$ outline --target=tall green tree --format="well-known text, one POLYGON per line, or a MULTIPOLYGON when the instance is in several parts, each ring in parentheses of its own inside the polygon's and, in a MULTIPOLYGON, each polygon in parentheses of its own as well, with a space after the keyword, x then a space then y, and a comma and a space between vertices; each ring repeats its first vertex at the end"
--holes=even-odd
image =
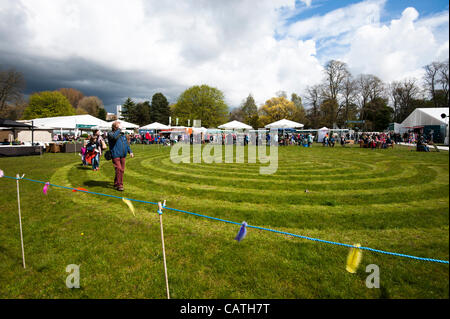
POLYGON ((151 119, 151 114, 150 110, 151 108, 150 103, 149 101, 145 101, 141 103, 137 103, 135 107, 135 112, 136 118, 134 124, 136 124, 140 126, 143 126, 148 124, 152 122, 151 119))
POLYGON ((42 118, 47 117, 64 116, 75 115, 75 110, 72 106, 69 101, 64 95, 57 91, 52 92, 50 91, 42 91, 44 92, 34 93, 30 98, 29 104, 25 110, 23 115, 24 119, 42 118))
POLYGON ((150 118, 151 122, 158 122, 167 125, 169 124, 169 117, 171 113, 171 112, 167 98, 161 93, 155 93, 152 98, 150 110, 150 118))
POLYGON ((202 126, 207 127, 215 127, 227 121, 228 117, 228 107, 224 100, 224 94, 219 89, 211 87, 207 85, 202 85, 200 86, 194 86, 184 91, 178 99, 176 104, 173 109, 173 113, 172 117, 178 117, 182 122, 187 124, 187 119, 195 120, 201 120, 202 126))
POLYGON ((393 117, 394 110, 387 105, 387 99, 378 97, 371 100, 367 105, 365 115, 366 125, 367 129, 375 131, 382 131, 387 128, 392 121, 393 117))
POLYGON ((295 93, 292 93, 291 96, 291 100, 294 104, 296 108, 296 113, 294 116, 293 121, 295 121, 304 124, 306 121, 306 112, 303 105, 301 97, 295 93))
POLYGON ((84 98, 84 94, 80 91, 76 89, 72 88, 62 88, 58 90, 60 92, 65 96, 67 97, 72 106, 76 109, 78 108, 78 103, 84 98))
POLYGON ((241 107, 242 112, 243 116, 243 122, 251 126, 256 129, 258 128, 259 123, 259 119, 258 110, 254 99, 252 95, 250 93, 249 95, 243 103, 241 107))
POLYGON ((96 117, 102 120, 106 121, 107 116, 107 112, 102 106, 100 109, 99 107, 98 113, 96 117))
POLYGON ((93 116, 97 116, 100 109, 104 107, 102 100, 96 96, 91 96, 87 97, 83 97, 78 103, 77 109, 79 109, 83 110, 88 114, 92 115, 93 116))
POLYGON ((321 103, 320 108, 320 120, 321 126, 325 126, 331 128, 333 127, 333 124, 337 123, 337 114, 339 106, 337 100, 335 99, 326 99, 321 103))
POLYGON ((129 122, 134 123, 136 119, 136 105, 134 101, 129 97, 127 99, 122 106, 122 108, 121 115, 124 120, 129 122))
POLYGON ((234 120, 242 122, 246 121, 245 120, 245 116, 243 112, 241 107, 237 107, 239 108, 234 108, 229 114, 229 121, 233 121, 234 120))
POLYGON ((296 107, 293 102, 282 96, 278 97, 274 97, 266 101, 264 105, 260 107, 259 111, 260 117, 260 123, 262 127, 270 123, 280 120, 284 119, 293 120, 295 116, 297 111, 296 107))

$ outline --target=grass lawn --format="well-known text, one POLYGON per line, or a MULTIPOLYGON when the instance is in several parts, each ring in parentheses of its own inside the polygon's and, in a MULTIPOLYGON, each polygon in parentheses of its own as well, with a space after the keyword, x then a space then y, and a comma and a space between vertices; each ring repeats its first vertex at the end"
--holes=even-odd
MULTIPOLYGON (((113 189, 113 166, 102 158, 100 171, 95 172, 80 165, 80 156, 73 154, 47 154, 31 157, 0 158, 0 168, 9 176, 25 173, 25 177, 64 186, 86 188, 91 191, 156 202, 167 199, 167 206, 229 220, 347 244, 359 243, 363 246, 417 256, 449 260, 449 152, 418 153, 405 147, 385 150, 372 150, 355 147, 330 149, 317 145, 310 149, 291 146, 279 148, 279 168, 275 175, 259 175, 260 164, 174 164, 169 158, 170 148, 135 145, 135 159, 128 158, 125 174, 125 191, 120 193, 113 189)), ((51 187, 47 196, 42 193, 42 184, 20 181, 22 218, 27 268, 22 267, 15 180, 1 178, 0 186, 0 298, 166 298, 158 213, 156 206, 134 202, 136 218, 121 200, 51 187), (66 266, 70 264, 80 264, 81 289, 66 289, 66 266)), ((249 228, 246 239, 239 243, 235 239, 239 226, 166 210, 163 216, 169 282, 172 298, 449 298, 449 266, 364 251, 361 264, 356 274, 350 274, 345 269, 348 248, 305 240, 249 228), (377 264, 380 269, 380 289, 368 289, 365 284, 368 264, 377 264)))

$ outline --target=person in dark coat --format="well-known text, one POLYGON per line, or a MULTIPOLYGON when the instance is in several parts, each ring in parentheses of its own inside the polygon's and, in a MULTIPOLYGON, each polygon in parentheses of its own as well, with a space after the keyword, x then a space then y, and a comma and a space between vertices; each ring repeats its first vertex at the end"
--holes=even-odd
POLYGON ((125 169, 125 163, 127 154, 129 153, 131 158, 135 157, 131 150, 127 139, 123 133, 120 126, 120 122, 116 121, 112 125, 112 132, 108 132, 109 149, 110 147, 112 161, 115 169, 115 175, 114 184, 115 188, 119 191, 123 191, 123 177, 125 169))

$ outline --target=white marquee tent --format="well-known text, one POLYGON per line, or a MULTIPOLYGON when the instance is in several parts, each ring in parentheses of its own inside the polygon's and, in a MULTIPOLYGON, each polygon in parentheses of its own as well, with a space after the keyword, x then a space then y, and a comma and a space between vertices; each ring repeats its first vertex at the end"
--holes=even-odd
POLYGON ((65 116, 56 117, 39 118, 28 121, 28 122, 33 121, 33 124, 41 128, 50 128, 64 130, 93 129, 105 129, 103 130, 111 129, 111 124, 107 122, 88 114, 83 115, 65 116))
POLYGON ((400 124, 405 128, 412 128, 424 126, 429 125, 437 125, 448 124, 448 116, 445 120, 441 118, 441 114, 449 115, 449 108, 417 108, 400 124))
POLYGON ((139 128, 139 129, 144 130, 163 130, 170 129, 170 127, 166 125, 156 122, 149 124, 145 126, 139 128))
POLYGON ((209 130, 203 127, 193 127, 192 130, 194 134, 205 133, 209 130))
MULTIPOLYGON (((135 124, 122 120, 118 119, 120 120, 117 120, 121 125, 123 129, 132 129, 139 128, 139 126, 135 124)), ((112 123, 116 121, 111 121, 112 122, 109 122, 111 128, 112 123)))
POLYGON ((232 121, 218 126, 219 129, 231 130, 235 130, 244 129, 249 130, 253 129, 252 127, 239 121, 234 120, 232 121))
POLYGON ((295 122, 290 120, 284 119, 277 121, 269 124, 264 127, 267 128, 276 128, 287 129, 292 128, 290 129, 297 128, 303 128, 304 126, 303 124, 295 122))
POLYGON ((449 108, 417 108, 401 123, 402 129, 410 129, 433 125, 434 126, 445 126, 445 144, 449 144, 449 108), (446 118, 442 119, 441 114, 445 114, 446 118))

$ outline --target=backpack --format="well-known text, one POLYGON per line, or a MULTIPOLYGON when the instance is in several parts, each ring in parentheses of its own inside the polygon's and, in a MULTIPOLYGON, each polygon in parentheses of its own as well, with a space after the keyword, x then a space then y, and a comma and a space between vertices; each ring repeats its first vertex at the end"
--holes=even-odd
POLYGON ((105 159, 109 161, 110 160, 112 159, 111 151, 110 150, 106 150, 108 151, 105 151, 104 155, 105 159))

